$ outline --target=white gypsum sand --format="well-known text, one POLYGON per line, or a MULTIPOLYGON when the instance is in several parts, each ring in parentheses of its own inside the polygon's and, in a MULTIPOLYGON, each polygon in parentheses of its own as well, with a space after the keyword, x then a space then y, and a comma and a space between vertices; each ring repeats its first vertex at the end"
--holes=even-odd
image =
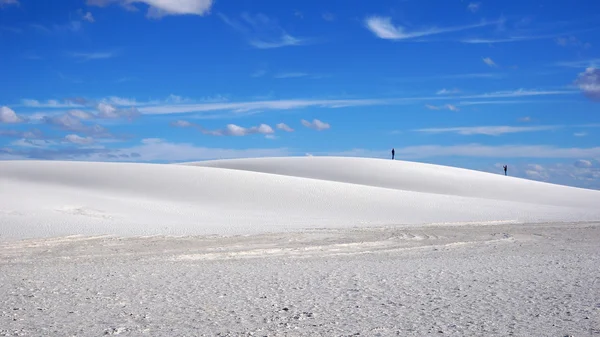
POLYGON ((69 235, 149 235, 164 234, 181 235, 242 234, 301 230, 307 228, 338 228, 342 227, 510 221, 515 222, 579 221, 600 219, 600 192, 548 184, 486 173, 424 164, 372 159, 306 157, 302 158, 276 158, 205 162, 204 166, 151 164, 31 161, 0 162, 0 239, 30 238, 69 235), (229 169, 208 166, 235 167, 229 169))
POLYGON ((583 336, 600 334, 600 255, 599 192, 453 168, 400 161, 351 158, 308 157, 213 161, 181 165, 26 161, 0 162, 0 335, 94 335, 112 334, 166 336, 212 335, 233 336, 350 336, 420 336, 426 334, 461 336, 583 336))
POLYGON ((593 336, 600 334, 599 224, 526 224, 450 227, 341 229, 317 230, 290 233, 223 237, 150 237, 140 238, 76 237, 14 241, 0 245, 0 336, 98 336, 102 335, 153 336, 359 336, 421 336, 430 334, 444 336, 593 336))

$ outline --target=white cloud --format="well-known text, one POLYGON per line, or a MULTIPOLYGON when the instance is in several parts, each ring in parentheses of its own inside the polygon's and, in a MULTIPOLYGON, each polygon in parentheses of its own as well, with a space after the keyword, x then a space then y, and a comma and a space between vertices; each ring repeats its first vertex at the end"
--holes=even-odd
POLYGON ((497 67, 497 65, 491 58, 487 57, 482 59, 484 63, 486 63, 488 66, 493 67, 497 67))
POLYGON ((80 107, 83 105, 70 101, 69 101, 62 103, 57 100, 48 100, 45 102, 41 102, 37 100, 29 99, 22 99, 21 101, 23 106, 29 107, 44 108, 63 108, 76 107, 80 107))
POLYGON ((140 107, 139 111, 145 114, 167 114, 193 112, 202 112, 227 110, 241 112, 263 110, 282 110, 297 109, 311 107, 322 107, 335 108, 361 106, 382 105, 392 103, 388 100, 378 99, 336 100, 314 100, 293 99, 289 100, 255 101, 245 102, 229 102, 211 103, 193 104, 171 105, 140 107))
POLYGON ((0 0, 0 8, 4 7, 2 6, 14 5, 18 5, 20 4, 18 0, 0 0))
POLYGON ((330 129, 330 124, 321 121, 315 118, 312 122, 302 119, 301 122, 305 127, 313 129, 319 131, 330 129))
POLYGON ((445 109, 453 111, 460 111, 460 110, 457 106, 450 104, 443 105, 441 106, 437 106, 429 104, 426 104, 425 107, 431 110, 440 110, 445 109))
POLYGON ((454 105, 450 104, 446 104, 445 106, 448 110, 455 111, 460 111, 460 109, 454 105))
POLYGON ((567 47, 571 46, 576 47, 580 47, 586 49, 591 47, 591 43, 585 43, 581 41, 574 36, 570 36, 566 37, 564 36, 560 36, 562 37, 557 37, 555 40, 558 46, 567 47))
POLYGON ((444 88, 436 92, 437 95, 449 95, 456 94, 460 93, 460 90, 456 88, 450 89, 448 89, 444 88))
POLYGON ((591 67, 589 67, 583 72, 579 74, 577 79, 575 83, 583 93, 586 96, 591 99, 596 101, 600 101, 600 69, 591 67))
POLYGON ((288 124, 282 123, 280 123, 276 125, 276 127, 277 129, 282 130, 288 132, 292 132, 295 130, 287 125, 288 124))
POLYGON ((591 59, 574 61, 570 61, 558 62, 553 65, 573 68, 595 68, 600 67, 600 58, 596 58, 598 59, 591 59))
POLYGON ((172 126, 186 128, 184 127, 189 127, 193 126, 193 124, 187 121, 183 120, 178 120, 176 121, 171 123, 172 126))
POLYGON ((48 148, 58 144, 54 141, 42 139, 20 139, 9 143, 13 146, 19 147, 34 148, 48 148))
POLYGON ((531 117, 527 116, 525 117, 519 118, 519 121, 522 122, 530 122, 532 120, 531 117))
POLYGON ((289 73, 283 73, 275 74, 273 77, 278 79, 295 78, 305 77, 309 75, 307 73, 299 72, 291 72, 289 73))
POLYGON ((93 23, 95 22, 95 20, 91 12, 86 12, 88 13, 84 13, 86 14, 82 16, 82 19, 88 22, 93 23))
POLYGON ((134 106, 138 105, 138 104, 135 99, 122 98, 120 97, 112 96, 107 99, 103 101, 108 103, 111 104, 125 106, 134 106))
POLYGON ((295 37, 288 33, 275 21, 263 14, 258 14, 254 16, 244 12, 241 17, 243 21, 238 21, 230 18, 222 14, 219 15, 222 21, 245 36, 249 44, 256 48, 263 49, 279 48, 289 46, 297 46, 306 44, 309 42, 307 39, 295 37))
POLYGON ((82 110, 75 109, 73 110, 69 110, 67 113, 72 116, 79 119, 83 120, 87 120, 94 119, 95 117, 93 114, 82 110))
POLYGON ((137 10, 132 4, 139 3, 143 3, 149 6, 147 14, 148 17, 158 18, 169 15, 197 15, 202 16, 208 14, 213 4, 213 0, 179 0, 175 1, 171 0, 87 0, 87 4, 102 7, 112 3, 117 3, 129 10, 137 10))
POLYGON ((586 132, 577 132, 573 134, 576 137, 584 137, 588 135, 588 133, 586 132))
POLYGON ((82 145, 91 144, 94 142, 94 139, 90 137, 82 137, 75 134, 70 134, 66 136, 65 135, 65 140, 70 143, 78 144, 82 145))
POLYGON ((517 133, 526 132, 545 131, 554 130, 564 127, 559 125, 549 125, 547 126, 535 126, 527 127, 505 126, 486 126, 464 127, 438 128, 428 128, 412 130, 417 132, 438 134, 439 133, 454 133, 462 135, 485 135, 496 136, 509 133, 517 133))
POLYGON ((477 2, 471 2, 467 7, 467 9, 473 13, 475 13, 480 9, 481 5, 481 3, 477 2))
POLYGON ((584 160, 580 159, 581 160, 577 160, 574 164, 575 167, 582 168, 589 168, 593 166, 592 162, 588 160, 584 160))
POLYGON ((101 102, 96 107, 98 111, 97 117, 102 118, 112 119, 123 118, 128 118, 130 119, 139 116, 139 111, 134 107, 127 109, 120 109, 110 104, 105 103, 101 102))
POLYGON ((119 114, 117 113, 117 109, 113 106, 109 104, 103 103, 99 103, 97 107, 98 112, 99 110, 98 116, 102 118, 119 118, 119 114))
POLYGON ((482 27, 497 23, 499 22, 484 22, 477 24, 463 26, 453 27, 436 28, 434 27, 410 32, 406 31, 405 27, 393 25, 390 17, 372 16, 365 19, 365 25, 371 32, 381 39, 396 40, 402 40, 433 35, 466 30, 482 27))
POLYGON ((275 132, 269 125, 265 124, 261 124, 258 126, 247 127, 249 128, 239 126, 234 124, 228 124, 224 129, 220 129, 214 130, 206 129, 200 125, 188 121, 182 120, 178 120, 171 123, 171 126, 184 128, 191 127, 198 129, 202 133, 207 135, 218 136, 245 136, 255 134, 271 135, 275 133, 275 132))
POLYGON ((79 59, 81 61, 97 60, 104 59, 108 59, 112 58, 116 56, 116 53, 112 52, 91 52, 87 53, 81 52, 77 52, 75 53, 71 53, 70 55, 71 57, 79 59))
POLYGON ((23 122, 23 119, 16 114, 12 109, 6 106, 2 106, 1 108, 0 106, 0 123, 4 123, 11 124, 23 122))

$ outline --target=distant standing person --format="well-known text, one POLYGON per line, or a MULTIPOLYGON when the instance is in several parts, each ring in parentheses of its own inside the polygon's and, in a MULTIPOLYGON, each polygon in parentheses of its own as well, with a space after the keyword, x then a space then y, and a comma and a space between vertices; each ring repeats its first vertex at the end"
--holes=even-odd
POLYGON ((391 152, 392 154, 392 160, 394 160, 395 156, 395 149, 393 148, 391 152))
POLYGON ((503 167, 505 175, 506 177, 507 173, 507 165, 504 165, 503 167))

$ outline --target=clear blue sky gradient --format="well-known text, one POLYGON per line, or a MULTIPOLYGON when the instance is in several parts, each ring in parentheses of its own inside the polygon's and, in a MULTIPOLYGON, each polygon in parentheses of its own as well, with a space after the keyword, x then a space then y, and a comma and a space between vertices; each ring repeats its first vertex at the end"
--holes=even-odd
POLYGON ((128 3, 124 0, 0 0, 0 159, 54 159, 110 161, 167 162, 258 156, 335 155, 389 158, 393 146, 399 159, 452 165, 502 174, 502 165, 509 164, 509 175, 588 188, 600 188, 600 10, 599 1, 435 1, 431 0, 381 1, 266 1, 182 0, 178 6, 167 0, 141 0, 128 3))

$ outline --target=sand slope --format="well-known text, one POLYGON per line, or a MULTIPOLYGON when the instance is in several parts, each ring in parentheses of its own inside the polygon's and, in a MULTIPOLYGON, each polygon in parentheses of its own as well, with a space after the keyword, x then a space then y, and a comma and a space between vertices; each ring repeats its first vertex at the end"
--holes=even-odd
POLYGON ((289 157, 287 158, 266 158, 223 160, 189 163, 184 163, 187 165, 224 168, 327 180, 402 190, 450 195, 522 202, 560 206, 589 207, 597 207, 600 203, 596 198, 600 195, 598 191, 575 188, 483 172, 452 167, 413 162, 385 160, 381 159, 341 157, 289 157))
POLYGON ((79 234, 87 235, 222 234, 237 234, 295 230, 306 228, 403 225, 447 223, 513 221, 519 222, 600 220, 600 210, 596 205, 600 192, 546 184, 496 175, 439 166, 371 159, 306 157, 302 158, 273 158, 206 162, 193 165, 180 165, 43 161, 0 161, 0 240, 79 234))

